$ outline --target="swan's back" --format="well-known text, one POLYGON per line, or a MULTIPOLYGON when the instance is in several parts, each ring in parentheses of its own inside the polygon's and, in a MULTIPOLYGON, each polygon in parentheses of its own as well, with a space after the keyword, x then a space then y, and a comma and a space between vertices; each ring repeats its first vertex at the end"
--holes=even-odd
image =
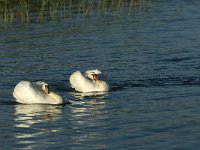
POLYGON ((27 81, 20 81, 22 82, 18 83, 14 89, 13 96, 15 97, 17 102, 21 103, 25 103, 28 101, 26 100, 30 100, 27 102, 32 102, 34 98, 35 100, 36 98, 36 93, 34 89, 32 87, 31 83, 27 81))
POLYGON ((75 89, 77 91, 85 93, 88 92, 93 92, 104 91, 108 91, 109 89, 109 88, 108 84, 104 81, 98 80, 100 81, 94 81, 88 78, 83 75, 82 75, 80 71, 77 71, 73 73, 70 77, 70 81, 71 87, 75 89))
POLYGON ((42 89, 42 82, 37 82, 21 81, 22 82, 18 83, 14 89, 13 95, 16 99, 17 102, 21 103, 30 104, 35 103, 52 104, 61 104, 63 102, 61 97, 55 93, 51 92, 47 95, 45 93, 42 89))
POLYGON ((77 71, 73 73, 70 77, 70 81, 71 87, 75 89, 76 91, 83 92, 89 92, 87 91, 94 88, 92 82, 83 75, 82 75, 80 71, 77 71))

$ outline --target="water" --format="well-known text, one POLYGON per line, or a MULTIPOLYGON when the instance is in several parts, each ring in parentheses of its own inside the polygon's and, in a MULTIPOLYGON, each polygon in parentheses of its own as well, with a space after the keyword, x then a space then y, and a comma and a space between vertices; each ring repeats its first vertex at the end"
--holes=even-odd
POLYGON ((0 32, 0 74, 1 78, 0 87, 0 121, 0 139, 1 149, 75 149, 79 150, 86 149, 182 149, 199 149, 200 127, 199 115, 200 111, 200 70, 200 36, 199 1, 173 1, 160 1, 152 2, 152 7, 150 11, 137 11, 130 16, 126 14, 121 13, 68 18, 58 22, 31 23, 27 25, 19 24, 13 24, 11 28, 0 32), (12 92, 16 84, 23 79, 33 81, 44 80, 69 103, 63 106, 41 105, 22 105, 13 103, 12 92), (78 95, 71 90, 68 79, 71 73, 77 70, 83 71, 99 68, 104 74, 106 81, 111 85, 111 90, 108 94, 89 96, 91 95, 78 95))

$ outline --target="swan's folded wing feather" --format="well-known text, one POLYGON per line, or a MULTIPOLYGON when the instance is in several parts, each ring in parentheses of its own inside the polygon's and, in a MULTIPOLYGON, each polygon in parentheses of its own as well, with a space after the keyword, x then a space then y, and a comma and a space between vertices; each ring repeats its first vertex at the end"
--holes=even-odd
POLYGON ((92 81, 91 81, 88 79, 83 75, 82 75, 80 71, 78 71, 74 72, 70 77, 70 81, 71 85, 72 88, 76 88, 74 89, 81 92, 86 92, 89 90, 87 89, 92 89, 93 87, 92 81))
POLYGON ((14 98, 15 97, 17 102, 22 103, 30 104, 34 103, 51 104, 59 104, 63 103, 62 97, 59 95, 53 92, 50 92, 47 96, 45 93, 42 89, 42 84, 38 84, 38 82, 35 82, 23 81, 19 83, 18 83, 14 89, 13 94, 14 98))
POLYGON ((88 70, 84 73, 88 74, 92 72, 98 75, 103 73, 99 70, 97 69, 93 69, 95 70, 88 70))
POLYGON ((32 85, 31 83, 26 81, 23 81, 18 84, 17 85, 14 90, 13 95, 16 99, 16 101, 20 102, 21 103, 26 103, 26 102, 34 97, 35 97, 35 95, 33 91, 32 85))

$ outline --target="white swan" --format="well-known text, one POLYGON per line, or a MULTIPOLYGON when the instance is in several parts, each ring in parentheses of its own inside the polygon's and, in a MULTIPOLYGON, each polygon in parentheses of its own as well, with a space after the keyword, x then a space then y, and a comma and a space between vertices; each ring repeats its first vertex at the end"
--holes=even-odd
POLYGON ((53 92, 49 91, 49 87, 47 83, 40 81, 36 82, 22 81, 15 86, 13 93, 13 95, 16 100, 16 102, 27 104, 62 104, 63 102, 62 97, 57 94, 53 92))
POLYGON ((85 93, 90 92, 104 92, 109 91, 109 85, 104 81, 100 80, 98 75, 101 74, 101 71, 97 70, 89 70, 85 72, 85 76, 79 71, 74 72, 70 77, 70 81, 71 87, 75 89, 77 91, 85 93))

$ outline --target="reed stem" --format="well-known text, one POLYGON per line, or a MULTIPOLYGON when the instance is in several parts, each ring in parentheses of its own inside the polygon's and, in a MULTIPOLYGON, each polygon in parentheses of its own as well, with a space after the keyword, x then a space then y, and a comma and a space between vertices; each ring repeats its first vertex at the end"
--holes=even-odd
POLYGON ((131 15, 132 11, 133 8, 138 9, 142 9, 148 1, 152 2, 150 1, 152 0, 33 0, 35 1, 29 0, 0 0, 0 23, 2 24, 13 23, 13 22, 21 20, 22 23, 29 23, 32 15, 34 12, 34 16, 37 16, 37 21, 43 22, 47 20, 55 21, 57 20, 61 20, 67 17, 71 17, 75 14, 76 15, 77 13, 79 17, 84 16, 93 15, 95 11, 96 12, 100 14, 105 14, 109 12, 120 12, 118 13, 129 12, 126 14, 131 15))

